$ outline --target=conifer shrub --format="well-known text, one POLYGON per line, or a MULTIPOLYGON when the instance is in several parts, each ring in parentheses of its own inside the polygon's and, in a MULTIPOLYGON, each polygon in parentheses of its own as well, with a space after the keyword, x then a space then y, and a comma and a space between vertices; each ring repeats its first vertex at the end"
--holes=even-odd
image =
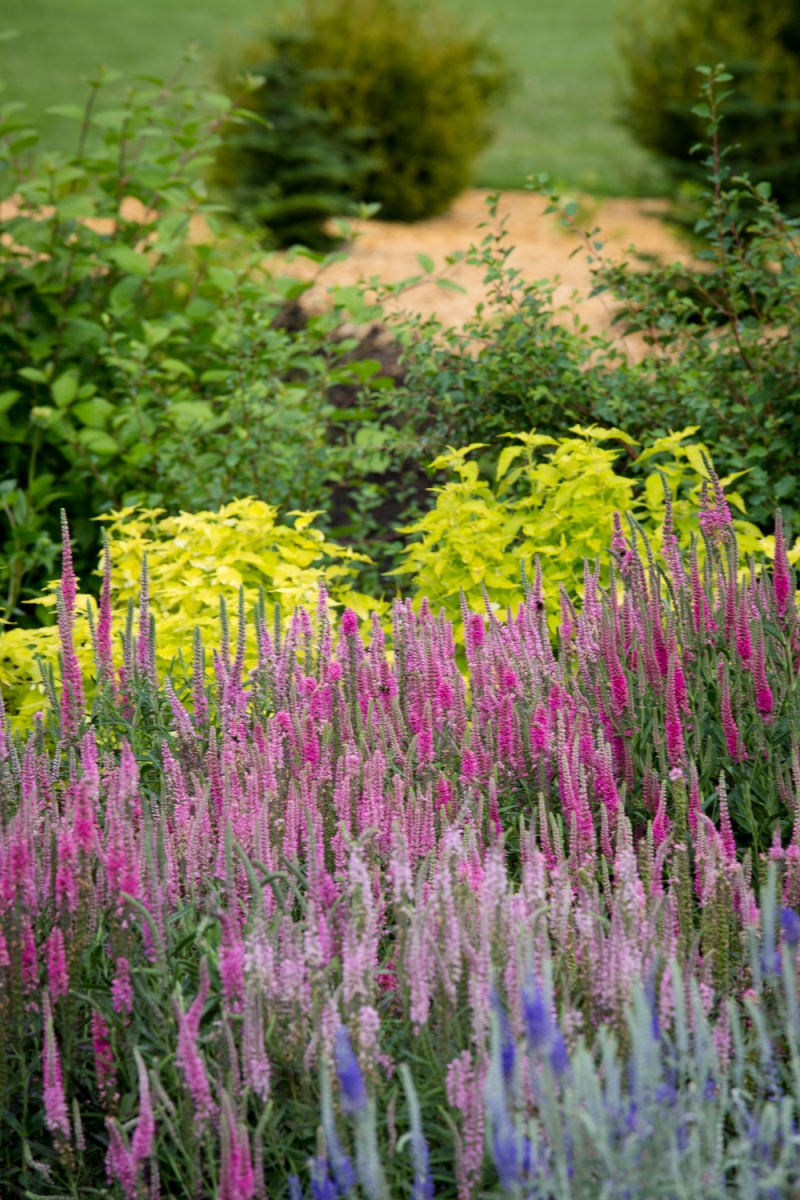
POLYGON ((629 76, 623 102, 624 121, 641 144, 658 155, 678 179, 703 179, 703 170, 691 153, 692 146, 705 138, 706 115, 698 111, 697 64, 724 62, 732 75, 731 94, 726 105, 726 141, 732 145, 728 162, 734 174, 747 174, 770 183, 776 198, 785 205, 800 206, 800 3, 796 0, 776 0, 768 5, 755 0, 628 0, 620 43, 629 76))
POLYGON ((468 184, 474 157, 490 138, 490 108, 501 96, 508 77, 501 59, 481 35, 461 29, 435 5, 422 6, 411 0, 323 0, 306 8, 287 29, 266 36, 244 51, 246 67, 264 79, 264 85, 250 96, 247 104, 272 124, 272 129, 249 130, 230 139, 221 157, 223 171, 244 208, 261 216, 278 238, 285 237, 283 213, 304 200, 310 216, 312 182, 320 220, 331 210, 333 194, 339 194, 341 211, 354 199, 381 204, 381 217, 409 222, 441 213, 468 184), (294 143, 280 135, 301 116, 306 125, 294 123, 294 143), (309 153, 299 162, 305 140, 309 153))

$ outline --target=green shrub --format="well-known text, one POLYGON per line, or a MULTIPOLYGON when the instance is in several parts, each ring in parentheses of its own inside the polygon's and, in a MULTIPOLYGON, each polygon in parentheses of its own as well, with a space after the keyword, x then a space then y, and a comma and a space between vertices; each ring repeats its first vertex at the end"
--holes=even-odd
POLYGON ((375 498, 371 478, 385 469, 388 432, 373 405, 355 406, 344 423, 330 396, 334 384, 379 399, 381 391, 366 381, 381 374, 378 361, 349 362, 359 347, 336 333, 344 315, 362 324, 374 315, 355 288, 344 292, 325 316, 292 325, 285 314, 306 286, 290 278, 274 279, 263 267, 263 250, 218 224, 203 181, 224 123, 245 119, 226 97, 150 82, 103 109, 97 95, 108 74, 94 81, 86 110, 66 106, 58 111, 78 124, 74 156, 22 154, 36 139, 14 103, 0 110, 0 197, 4 203, 0 262, 0 573, 5 586, 0 618, 26 621, 25 603, 51 578, 59 507, 67 508, 76 540, 76 563, 85 576, 96 559, 99 529, 90 518, 132 503, 169 510, 213 508, 245 494, 289 509, 326 507, 336 490, 341 509, 365 479, 367 493, 354 501, 361 527, 375 498), (208 223, 212 242, 194 245, 198 219, 208 223))
MULTIPOLYGON (((406 381, 393 398, 399 414, 414 422, 419 434, 419 452, 435 457, 446 443, 486 442, 510 429, 535 428, 556 437, 572 424, 617 426, 642 443, 688 426, 698 426, 718 468, 725 476, 746 472, 737 482, 752 520, 767 528, 778 504, 796 527, 800 511, 797 462, 800 455, 800 300, 797 268, 800 261, 800 222, 786 217, 763 186, 735 185, 727 178, 718 143, 705 162, 711 177, 697 226, 704 266, 673 264, 640 270, 640 264, 604 258, 596 232, 584 239, 594 275, 594 293, 604 293, 617 313, 616 336, 629 330, 644 337, 644 358, 625 357, 615 337, 591 335, 581 323, 579 307, 568 324, 555 306, 553 281, 526 282, 509 263, 510 243, 502 225, 489 231, 467 260, 484 269, 489 301, 463 329, 445 329, 435 320, 397 327, 405 348, 406 381)), ((575 225, 575 206, 563 205, 542 181, 536 184, 567 224, 575 225)), ((715 78, 708 81, 707 101, 716 113, 715 78)))
POLYGON ((501 94, 507 77, 498 56, 480 35, 463 31, 440 8, 410 0, 322 0, 303 9, 288 28, 245 51, 246 66, 266 79, 265 86, 252 94, 247 102, 275 128, 232 140, 221 158, 225 175, 236 178, 236 193, 280 235, 284 210, 309 199, 309 176, 323 199, 320 216, 324 215, 335 183, 343 204, 351 197, 380 204, 382 218, 411 221, 441 213, 468 184, 474 157, 489 138, 489 107, 501 94), (354 144, 371 157, 368 162, 353 151, 354 144), (253 202, 259 184, 265 200, 253 202), (323 174, 314 175, 315 157, 323 174), (298 142, 292 146, 290 130, 298 142))
POLYGON ((697 112, 697 64, 725 62, 733 77, 726 112, 726 137, 731 146, 729 164, 736 174, 748 173, 771 184, 776 197, 785 205, 800 205, 800 2, 794 0, 663 0, 629 0, 623 11, 621 46, 629 80, 623 102, 624 120, 640 144, 658 155, 678 178, 702 179, 702 170, 690 153, 692 145, 704 137, 705 118, 697 112))
MULTIPOLYGON (((321 73, 306 66, 303 60, 307 40, 289 32, 275 34, 267 45, 252 47, 252 79, 259 85, 256 98, 260 120, 229 130, 218 154, 214 180, 232 195, 239 217, 250 224, 268 228, 271 241, 280 246, 299 244, 318 250, 330 248, 337 240, 325 227, 331 218, 357 215, 357 199, 367 170, 380 166, 380 161, 362 150, 367 131, 336 123, 332 114, 312 102, 309 96, 321 73)), ((223 71, 224 85, 235 95, 236 83, 230 74, 223 71)))

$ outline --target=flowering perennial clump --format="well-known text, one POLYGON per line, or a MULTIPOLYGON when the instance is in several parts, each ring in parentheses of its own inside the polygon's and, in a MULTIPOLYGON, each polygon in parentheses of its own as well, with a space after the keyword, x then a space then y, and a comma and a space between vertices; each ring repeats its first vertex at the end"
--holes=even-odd
POLYGON ((298 607, 287 626, 259 602, 210 651, 197 636, 194 659, 160 670, 146 592, 122 631, 114 628, 107 573, 94 632, 94 682, 84 679, 73 645, 76 585, 66 536, 57 607, 61 676, 46 674, 48 704, 27 733, 0 731, 0 1095, 0 1181, 39 1196, 113 1185, 121 1196, 194 1195, 238 1200, 310 1190, 320 1199, 359 1189, 372 1200, 409 1186, 420 1200, 438 1192, 468 1200, 490 1184, 536 1196, 640 1195, 650 1179, 666 1194, 721 1196, 726 1186, 798 1186, 796 1007, 800 890, 800 759, 796 694, 800 638, 792 572, 779 522, 772 570, 753 562, 742 575, 726 500, 718 484, 703 497, 699 535, 685 560, 666 527, 658 559, 634 521, 615 520, 610 587, 589 564, 580 611, 565 597, 557 648, 549 638, 540 570, 531 569, 517 613, 463 611, 467 677, 459 669, 453 629, 444 616, 396 602, 390 644, 377 618, 365 643, 355 613, 344 611, 335 637, 324 588, 312 614, 298 607), (244 673, 247 624, 258 648, 257 666, 244 673), (116 669, 110 647, 123 636, 123 669, 116 669))

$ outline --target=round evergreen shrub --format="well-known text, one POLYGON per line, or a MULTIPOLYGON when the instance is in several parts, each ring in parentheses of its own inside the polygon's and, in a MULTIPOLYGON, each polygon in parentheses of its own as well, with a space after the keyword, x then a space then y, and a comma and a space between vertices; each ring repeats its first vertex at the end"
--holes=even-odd
POLYGON ((649 0, 629 0, 624 11, 620 46, 627 70, 627 84, 623 98, 623 120, 640 143, 657 154, 678 179, 702 179, 706 171, 690 151, 693 144, 705 139, 706 119, 693 111, 699 100, 698 65, 724 63, 733 78, 725 105, 724 141, 731 149, 726 162, 733 174, 749 173, 753 181, 769 181, 777 199, 787 208, 800 208, 800 0, 649 0))
POLYGON ((227 144, 222 156, 222 175, 236 195, 239 204, 282 236, 275 205, 287 210, 301 203, 297 197, 320 196, 319 218, 349 209, 354 201, 377 202, 384 219, 412 221, 441 213, 469 183, 474 158, 490 138, 492 109, 507 87, 508 77, 504 63, 483 34, 467 31, 435 3, 420 4, 417 0, 321 0, 290 16, 282 28, 244 49, 244 67, 265 81, 246 101, 271 125, 245 131, 227 144))

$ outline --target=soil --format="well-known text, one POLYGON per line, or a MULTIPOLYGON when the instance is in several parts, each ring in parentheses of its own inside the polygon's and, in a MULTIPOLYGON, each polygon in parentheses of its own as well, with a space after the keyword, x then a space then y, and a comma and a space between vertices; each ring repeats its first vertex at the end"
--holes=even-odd
MULTIPOLYGON (((435 262, 436 273, 399 297, 396 307, 427 317, 436 314, 445 325, 462 325, 474 315, 476 305, 487 298, 482 269, 462 262, 447 267, 446 257, 477 243, 498 224, 488 218, 487 192, 473 188, 462 195, 446 215, 411 225, 372 220, 351 222, 353 233, 346 259, 330 266, 319 277, 316 265, 301 257, 287 262, 284 255, 276 256, 285 272, 315 282, 301 302, 307 311, 318 311, 326 305, 326 294, 331 287, 350 285, 376 277, 387 284, 423 274, 417 255, 426 255, 435 262), (464 293, 443 289, 434 281, 442 275, 463 287, 464 293)), ((606 298, 589 298, 591 279, 587 250, 577 233, 563 227, 556 215, 544 215, 546 200, 527 192, 507 192, 501 198, 497 218, 505 217, 509 243, 515 247, 509 261, 527 280, 557 279, 554 302, 565 309, 562 319, 572 321, 571 311, 578 301, 581 320, 593 334, 609 330, 613 313, 606 298)), ((587 233, 599 227, 605 255, 615 259, 627 256, 631 263, 643 267, 654 261, 688 263, 691 253, 664 219, 668 209, 667 201, 615 198, 598 201, 582 197, 576 218, 587 233)), ((627 349, 635 355, 636 346, 627 349)))

